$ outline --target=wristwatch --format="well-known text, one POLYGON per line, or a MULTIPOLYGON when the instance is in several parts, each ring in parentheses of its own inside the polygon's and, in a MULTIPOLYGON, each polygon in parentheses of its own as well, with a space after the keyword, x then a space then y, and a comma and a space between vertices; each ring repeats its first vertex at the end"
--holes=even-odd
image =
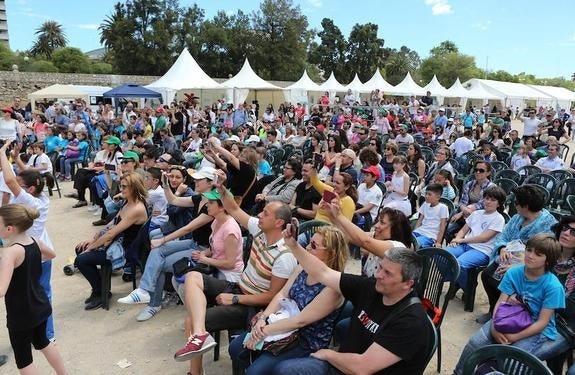
POLYGON ((233 295, 232 298, 232 304, 237 305, 239 302, 239 296, 237 295, 233 295))

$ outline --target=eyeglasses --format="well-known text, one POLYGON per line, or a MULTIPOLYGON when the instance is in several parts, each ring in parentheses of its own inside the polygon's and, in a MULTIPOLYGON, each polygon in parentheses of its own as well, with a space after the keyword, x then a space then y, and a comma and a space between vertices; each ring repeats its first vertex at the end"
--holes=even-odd
POLYGON ((315 241, 311 241, 310 243, 310 247, 314 250, 315 250, 319 248, 325 248, 322 246, 318 245, 315 241))
POLYGON ((562 233, 564 231, 569 231, 569 233, 571 236, 575 236, 575 228, 571 227, 567 224, 564 224, 561 229, 562 233))
POLYGON ((474 171, 474 173, 485 173, 486 171, 485 169, 477 168, 475 168, 474 171))

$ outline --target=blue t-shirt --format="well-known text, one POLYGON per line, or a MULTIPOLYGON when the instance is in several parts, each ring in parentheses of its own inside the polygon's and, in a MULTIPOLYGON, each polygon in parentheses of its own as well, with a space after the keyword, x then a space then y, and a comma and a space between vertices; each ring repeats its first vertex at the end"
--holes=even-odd
POLYGON ((60 146, 61 142, 61 141, 60 137, 56 136, 49 136, 44 139, 44 141, 46 152, 46 153, 50 153, 56 151, 56 148, 60 146))
POLYGON ((469 114, 464 114, 462 117, 463 124, 465 128, 471 128, 473 124, 473 116, 469 114))
POLYGON ((260 160, 258 163, 258 174, 266 176, 271 175, 272 175, 272 170, 268 161, 266 160, 260 160))
MULTIPOLYGON (((525 275, 525 265, 519 265, 509 269, 505 274, 499 286, 499 290, 503 293, 510 295, 516 294, 522 297, 531 310, 532 316, 534 323, 538 318, 541 310, 544 308, 556 310, 565 307, 565 294, 563 286, 555 275, 550 272, 547 272, 536 280, 528 280, 525 275)), ((550 321, 541 333, 551 340, 555 340, 558 334, 555 321, 555 314, 552 314, 550 321)))

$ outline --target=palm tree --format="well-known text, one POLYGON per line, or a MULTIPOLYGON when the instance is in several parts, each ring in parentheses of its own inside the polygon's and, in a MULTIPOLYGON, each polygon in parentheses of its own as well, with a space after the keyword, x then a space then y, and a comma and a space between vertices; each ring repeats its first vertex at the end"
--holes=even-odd
POLYGON ((44 55, 50 60, 52 54, 56 49, 66 47, 68 41, 61 25, 55 21, 45 21, 36 31, 37 39, 30 52, 33 56, 44 55))

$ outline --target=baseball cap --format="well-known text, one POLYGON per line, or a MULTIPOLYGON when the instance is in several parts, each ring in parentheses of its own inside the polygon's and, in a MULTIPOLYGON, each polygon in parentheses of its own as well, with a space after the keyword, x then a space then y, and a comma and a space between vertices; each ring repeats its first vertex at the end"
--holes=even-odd
POLYGON ((10 107, 6 107, 2 109, 3 112, 7 112, 13 114, 14 112, 12 108, 10 107))
POLYGON ((370 166, 366 168, 362 168, 361 171, 365 173, 369 173, 373 175, 379 180, 381 177, 381 173, 378 167, 376 166, 370 166))
POLYGON ((160 113, 164 113, 165 111, 163 107, 158 107, 156 110, 156 112, 160 113))
POLYGON ((219 192, 217 190, 213 189, 213 190, 203 193, 202 196, 209 200, 215 201, 216 200, 221 200, 221 196, 219 192))
POLYGON ((138 161, 140 160, 139 156, 136 152, 129 150, 128 150, 124 152, 122 157, 119 159, 124 160, 130 159, 134 161, 138 161))
POLYGON ((216 169, 212 167, 208 166, 206 166, 198 170, 192 174, 191 173, 191 177, 194 179, 208 179, 212 181, 213 181, 216 173, 216 169))
POLYGON ((445 112, 445 108, 439 108, 438 111, 441 112, 445 112))
POLYGON ((426 134, 431 134, 432 132, 432 130, 428 128, 425 128, 421 131, 426 134))
POLYGON ((250 137, 244 142, 247 143, 255 142, 259 142, 261 141, 259 137, 256 135, 250 135, 250 137))
POLYGON ((450 118, 446 121, 450 122, 454 122, 454 119, 452 118, 450 118))
POLYGON ((236 135, 232 135, 226 140, 230 141, 235 142, 240 142, 240 138, 236 135))
POLYGON ((356 158, 356 154, 353 150, 349 149, 344 149, 341 153, 341 155, 344 155, 350 157, 351 159, 355 159, 356 158))
POLYGON ((319 132, 323 132, 325 130, 325 126, 321 124, 319 124, 318 126, 317 124, 316 130, 319 132))
POLYGON ((105 143, 115 145, 119 145, 121 144, 121 140, 117 137, 113 136, 110 136, 105 142, 105 143))
POLYGON ((378 130, 378 126, 376 125, 372 125, 369 129, 370 130, 378 131, 376 130, 378 130))

